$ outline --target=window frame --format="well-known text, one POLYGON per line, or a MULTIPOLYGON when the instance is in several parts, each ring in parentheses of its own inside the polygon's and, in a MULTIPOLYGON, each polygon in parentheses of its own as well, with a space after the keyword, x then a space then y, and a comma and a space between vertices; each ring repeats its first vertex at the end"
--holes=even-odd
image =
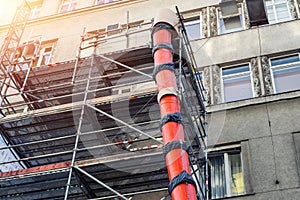
POLYGON ((225 20, 223 19, 228 19, 227 18, 223 18, 221 11, 221 9, 219 8, 216 10, 217 14, 217 23, 218 31, 218 35, 222 35, 230 33, 232 33, 240 31, 246 30, 246 26, 245 17, 244 6, 243 8, 242 4, 238 3, 237 5, 239 13, 239 15, 236 15, 240 17, 241 25, 241 29, 235 30, 237 29, 226 30, 225 28, 225 32, 222 32, 221 21, 222 18, 223 20, 224 22, 224 27, 225 25, 225 20))
POLYGON ((39 18, 41 16, 39 16, 41 12, 42 6, 43 5, 36 5, 31 8, 31 12, 29 18, 29 20, 31 20, 39 18))
MULTIPOLYGON (((194 39, 189 38, 189 40, 193 41, 195 40, 199 40, 204 38, 202 27, 203 27, 202 13, 200 12, 199 11, 199 15, 196 16, 191 18, 185 19, 184 23, 185 29, 188 26, 199 24, 199 33, 200 33, 198 38, 194 38, 194 39)), ((188 32, 186 29, 187 34, 188 36, 188 32)))
POLYGON ((44 2, 44 0, 37 0, 33 1, 27 1, 27 4, 30 6, 31 10, 30 8, 30 13, 28 19, 29 20, 33 20, 40 17, 41 11, 42 11, 42 7, 44 2))
POLYGON ((291 90, 279 92, 277 92, 277 89, 275 84, 274 69, 283 69, 292 67, 298 64, 299 66, 300 64, 300 53, 291 53, 293 54, 288 54, 274 57, 270 58, 269 59, 269 63, 271 76, 272 84, 274 92, 274 94, 278 94, 288 92, 297 91, 295 90, 291 90), (277 66, 272 66, 272 60, 277 59, 293 56, 294 56, 297 55, 299 59, 299 61, 298 62, 294 62, 285 64, 275 65, 277 66))
POLYGON ((233 102, 240 101, 256 97, 254 95, 255 92, 254 89, 252 73, 251 67, 251 63, 249 62, 244 62, 246 63, 241 63, 233 65, 229 65, 227 66, 221 67, 220 72, 221 93, 222 97, 222 102, 224 103, 228 103, 233 102), (248 98, 246 98, 230 101, 225 101, 224 78, 231 78, 238 77, 246 75, 249 74, 250 78, 251 87, 252 97, 248 98), (243 65, 248 65, 249 67, 249 72, 244 72, 236 73, 228 75, 223 76, 222 73, 223 70, 225 69, 238 67, 245 66, 243 65))
POLYGON ((64 13, 69 12, 75 10, 78 2, 78 0, 62 0, 59 8, 59 13, 64 13), (67 5, 68 5, 68 9, 66 11, 62 11, 62 8, 67 5), (74 9, 72 9, 72 6, 74 3, 75 5, 74 9))
POLYGON ((269 22, 269 24, 273 24, 280 23, 292 20, 292 14, 291 16, 289 1, 287 0, 282 0, 286 2, 277 2, 277 3, 273 0, 269 0, 271 1, 271 5, 267 5, 267 0, 264 0, 265 4, 267 17, 269 22), (274 6, 279 5, 281 4, 285 4, 287 7, 289 19, 287 20, 282 21, 278 21, 277 13, 276 11, 276 7, 274 6), (270 23, 269 15, 268 11, 268 7, 271 7, 274 15, 274 19, 275 21, 274 23, 270 23))
POLYGON ((102 4, 99 4, 99 0, 95 0, 95 5, 104 5, 118 1, 122 1, 120 0, 104 0, 106 1, 102 4), (107 1, 109 2, 106 2, 107 1))
POLYGON ((31 67, 39 67, 47 65, 51 63, 51 61, 53 54, 55 46, 57 42, 57 39, 53 39, 55 40, 50 40, 42 41, 36 59, 36 64, 35 64, 31 67), (43 60, 45 56, 49 56, 49 59, 47 63, 42 64, 43 60), (48 48, 51 47, 51 51, 47 52, 44 51, 48 48))
MULTIPOLYGON (((223 157, 224 163, 224 170, 225 174, 224 175, 225 179, 226 195, 223 197, 219 197, 221 198, 232 197, 236 197, 247 194, 245 182, 245 172, 243 160, 243 155, 242 151, 241 146, 240 144, 232 144, 234 145, 223 146, 210 149, 208 149, 208 161, 210 158, 217 157, 223 157), (241 194, 233 194, 231 186, 232 184, 232 177, 231 164, 229 159, 229 155, 232 155, 230 151, 237 151, 237 152, 233 154, 238 154, 240 158, 242 177, 243 178, 244 192, 241 194), (210 155, 212 154, 218 154, 216 155, 210 155)), ((211 195, 212 188, 211 177, 211 166, 209 166, 209 189, 210 193, 209 195, 211 199, 220 199, 218 198, 212 198, 212 193, 211 195)))

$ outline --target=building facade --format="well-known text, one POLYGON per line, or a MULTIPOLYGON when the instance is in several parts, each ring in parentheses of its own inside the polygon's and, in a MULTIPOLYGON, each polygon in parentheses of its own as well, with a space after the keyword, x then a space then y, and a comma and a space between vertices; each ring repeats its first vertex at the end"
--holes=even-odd
MULTIPOLYGON (((7 102, 3 99, 2 106, 1 130, 15 148, 10 152, 1 149, 4 155, 20 155, 12 159, 19 160, 9 167, 10 161, 1 159, 3 172, 24 169, 26 173, 39 174, 23 182, 36 186, 43 181, 42 176, 65 180, 58 187, 40 187, 41 194, 25 189, 17 190, 23 181, 17 182, 16 173, 2 174, 3 186, 0 181, 0 199, 52 199, 47 193, 58 199, 63 196, 68 178, 67 173, 61 170, 61 176, 51 173, 45 175, 36 170, 26 172, 26 168, 35 168, 46 165, 56 169, 67 168, 70 164, 57 168, 57 162, 72 160, 72 148, 67 145, 75 143, 71 137, 76 130, 73 125, 83 128, 78 133, 113 128, 104 120, 105 112, 97 116, 87 109, 89 123, 80 122, 82 112, 76 102, 95 100, 96 109, 105 110, 106 100, 109 96, 110 114, 119 119, 129 115, 139 128, 158 140, 158 125, 144 124, 145 118, 158 123, 158 109, 153 98, 155 83, 142 77, 136 77, 120 69, 120 63, 131 66, 147 74, 152 73, 153 67, 151 52, 151 29, 155 15, 159 8, 168 8, 176 12, 175 6, 179 7, 197 66, 197 76, 201 78, 205 90, 207 127, 208 167, 209 185, 208 199, 298 199, 300 195, 300 81, 300 0, 266 0, 253 2, 264 3, 265 9, 253 7, 250 0, 223 1, 219 0, 188 1, 134 0, 91 0, 39 0, 27 2, 31 8, 28 21, 18 48, 13 58, 20 63, 14 66, 14 78, 17 83, 10 83, 22 89, 15 94, 13 87, 7 87, 7 102), (74 70, 75 66, 86 66, 91 63, 102 64, 102 56, 116 61, 106 65, 102 70, 90 71, 85 67, 74 70), (70 88, 65 82, 76 83, 76 77, 88 77, 92 84, 86 90, 96 89, 92 94, 86 94, 85 85, 78 80, 76 87, 70 88), (51 144, 66 153, 56 159, 56 155, 60 153, 50 148, 52 137, 66 142, 51 144), (130 101, 114 103, 114 95, 124 95, 130 91, 130 101), (93 82, 93 73, 104 80, 100 83, 93 82), (44 143, 31 145, 31 142, 39 140, 48 140, 44 143), (30 92, 25 94, 27 102, 33 102, 29 107, 25 100, 22 91, 30 92), (128 111, 122 116, 122 107, 129 107, 128 111), (143 106, 145 101, 149 103, 148 111, 143 106), (265 16, 256 17, 257 12, 263 12, 265 16), (8 102, 16 106, 13 112, 8 102), (101 119, 102 121, 94 124, 89 122, 101 119), (101 56, 93 59, 91 55, 101 56), (34 151, 36 147, 42 154, 34 151), (42 157, 45 153, 50 157, 42 157), (22 148, 22 144, 29 145, 22 148)), ((114 137, 115 132, 109 130, 107 138, 93 135, 80 140, 83 146, 92 147, 103 144, 105 148, 94 152, 91 147, 89 156, 79 153, 78 166, 86 165, 85 160, 95 158, 93 164, 87 163, 88 171, 96 173, 113 188, 135 199, 168 199, 167 187, 168 179, 161 160, 159 143, 144 141, 147 135, 139 136, 130 131, 118 137, 114 137), (131 166, 129 162, 119 163, 127 154, 119 156, 119 148, 105 145, 110 142, 116 144, 123 141, 121 149, 126 152, 138 150, 147 151, 145 147, 150 148, 150 152, 142 160, 143 154, 129 155, 145 169, 136 173, 131 173, 141 170, 131 166), (100 158, 105 158, 111 154, 117 156, 101 160, 101 167, 92 165, 100 158), (113 172, 102 164, 107 162, 117 164, 108 166, 118 170, 113 172), (138 138, 138 144, 134 145, 124 143, 138 138), (130 182, 130 173, 134 174, 134 182, 130 182), (94 143, 94 139, 104 141, 94 143)), ((96 186, 81 187, 91 181, 81 177, 78 185, 71 182, 69 199, 113 199, 117 197, 96 186), (85 195, 79 195, 81 189, 85 195)), ((0 40, 4 41, 10 25, 3 25, 0 29, 0 40)), ((190 57, 186 54, 181 54, 175 51, 174 58, 183 57, 183 66, 190 57)), ((191 121, 187 121, 185 126, 193 133, 193 127, 189 124, 196 118, 193 114, 191 121)), ((200 180, 199 186, 205 192, 205 187, 200 180)), ((187 109, 185 115, 194 111, 187 109)))

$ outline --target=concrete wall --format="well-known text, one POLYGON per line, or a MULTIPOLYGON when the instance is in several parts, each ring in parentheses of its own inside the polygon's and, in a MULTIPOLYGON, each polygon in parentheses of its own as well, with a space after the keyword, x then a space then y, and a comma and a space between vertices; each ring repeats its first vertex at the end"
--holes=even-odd
POLYGON ((193 41, 192 44, 198 62, 198 66, 207 66, 216 64, 220 64, 233 61, 246 59, 262 55, 266 55, 281 52, 298 49, 300 45, 300 39, 299 41, 300 33, 298 30, 300 26, 300 20, 296 20, 294 21, 251 29, 233 33, 229 34, 220 35, 215 37, 193 41))
MULTIPOLYGON (((299 121, 300 115, 300 100, 299 96, 292 99, 273 101, 268 101, 263 97, 253 102, 227 109, 214 109, 212 105, 208 114, 209 129, 208 127, 209 145, 221 145, 231 143, 242 143, 242 151, 246 190, 254 195, 235 198, 239 199, 298 199, 300 195, 299 183, 300 165, 300 125, 299 121)), ((185 1, 172 0, 168 1, 160 0, 137 0, 120 2, 113 5, 88 7, 94 4, 95 0, 83 1, 78 1, 78 6, 82 8, 80 12, 76 11, 63 14, 55 15, 60 5, 59 0, 44 0, 44 6, 45 10, 43 18, 30 22, 27 27, 23 38, 28 38, 31 32, 35 35, 42 35, 44 40, 59 38, 53 55, 52 62, 74 59, 80 42, 80 37, 84 27, 89 31, 105 28, 107 25, 117 23, 126 24, 128 11, 130 22, 142 20, 149 21, 154 17, 158 9, 163 7, 170 8, 175 11, 175 4, 182 11, 194 10, 214 4, 218 4, 221 0, 185 1)), ((223 35, 198 40, 191 42, 195 53, 196 59, 200 67, 239 61, 259 56, 299 49, 300 45, 300 19, 294 21, 260 27, 223 35)), ((101 53, 119 50, 127 48, 125 37, 121 37, 99 46, 97 52, 101 53)), ((150 32, 144 32, 136 35, 129 35, 129 47, 148 44, 150 32)), ((2 42, 8 28, 4 26, 0 28, 0 40, 2 42)))
POLYGON ((287 100, 281 100, 273 102, 268 102, 258 105, 244 106, 226 110, 210 112, 208 116, 209 129, 208 127, 209 145, 225 144, 243 141, 242 144, 242 154, 244 169, 244 174, 246 190, 257 195, 241 198, 242 199, 294 199, 300 191, 299 162, 299 134, 292 134, 300 132, 299 120, 300 114, 300 98, 294 98, 287 100), (276 192, 278 189, 282 192, 276 192))
MULTIPOLYGON (((158 8, 169 8, 175 11, 175 6, 178 6, 181 11, 183 11, 204 7, 213 3, 218 3, 218 1, 209 1, 207 0, 200 3, 196 1, 191 1, 187 2, 174 0, 170 1, 163 1, 157 0, 151 1, 147 0, 121 1, 113 4, 109 4, 102 6, 96 6, 90 7, 96 3, 92 0, 86 1, 78 1, 78 7, 82 8, 80 12, 76 11, 61 14, 57 14, 60 4, 60 0, 44 0, 42 11, 42 15, 40 19, 29 22, 23 36, 23 41, 27 40, 28 36, 42 35, 44 40, 59 38, 56 49, 52 59, 53 62, 74 59, 76 50, 79 45, 81 35, 84 27, 89 31, 105 28, 108 25, 117 23, 126 24, 127 18, 127 11, 129 14, 129 21, 131 22, 143 20, 148 21, 155 17, 158 8), (144 8, 147 8, 146 12, 144 8)), ((136 46, 149 43, 150 34, 148 31, 148 36, 131 35, 131 42, 132 46, 136 46)), ((7 26, 0 27, 0 38, 6 34, 7 26)), ((113 46, 120 46, 117 48, 127 48, 121 43, 113 46)), ((108 51, 113 50, 109 48, 108 51)))
MULTIPOLYGON (((211 5, 216 5, 220 2, 218 0, 212 1, 205 0, 200 3, 196 1, 179 1, 175 0, 169 1, 152 0, 154 1, 145 0, 123 1, 117 2, 113 4, 108 4, 104 6, 93 6, 95 2, 93 0, 85 1, 78 1, 78 7, 83 8, 76 11, 56 15, 60 5, 60 0, 44 0, 43 9, 43 17, 41 19, 35 20, 29 23, 24 34, 23 40, 25 41, 31 33, 33 35, 43 35, 43 39, 46 40, 55 38, 59 38, 52 62, 74 59, 76 50, 79 45, 81 35, 84 27, 89 31, 105 28, 107 25, 117 23, 126 24, 128 11, 129 15, 129 21, 132 22, 142 20, 149 21, 154 17, 158 8, 169 8, 175 11, 175 5, 182 11, 194 10, 211 5), (144 8, 147 8, 146 12, 144 8)), ((295 21, 260 27, 228 34, 192 41, 192 45, 195 52, 196 59, 198 62, 198 66, 206 66, 251 58, 256 56, 297 49, 300 45, 299 37, 300 33, 297 28, 300 26, 300 19, 295 21)), ((138 38, 140 36, 131 36, 131 43, 135 46, 149 43, 149 37, 145 36, 138 38)), ((123 43, 123 37, 118 45, 116 40, 111 42, 116 44, 113 48, 103 47, 109 51, 117 48, 119 49, 126 48, 123 43)), ((4 27, 0 28, 0 38, 7 33, 4 27)))

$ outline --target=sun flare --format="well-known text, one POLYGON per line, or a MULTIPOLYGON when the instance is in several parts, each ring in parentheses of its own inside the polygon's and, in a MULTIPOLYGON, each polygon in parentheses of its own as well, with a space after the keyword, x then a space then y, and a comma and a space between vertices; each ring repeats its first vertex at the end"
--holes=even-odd
POLYGON ((15 13, 16 8, 21 4, 22 0, 0 0, 0 26, 6 24, 10 23, 15 13))

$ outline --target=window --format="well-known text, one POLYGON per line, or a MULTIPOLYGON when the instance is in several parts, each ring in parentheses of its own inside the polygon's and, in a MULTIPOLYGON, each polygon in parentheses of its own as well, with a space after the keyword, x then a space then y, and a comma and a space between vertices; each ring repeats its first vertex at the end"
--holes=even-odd
POLYGON ((97 4, 100 5, 106 4, 117 0, 97 0, 97 4))
POLYGON ((41 6, 35 6, 31 8, 31 14, 30 12, 29 20, 35 19, 39 17, 41 12, 41 6))
POLYGON ((36 1, 31 1, 27 2, 29 5, 31 9, 30 16, 29 15, 29 20, 35 19, 39 17, 40 17, 41 9, 43 4, 43 0, 34 0, 36 1))
POLYGON ((250 68, 249 64, 245 64, 247 65, 243 65, 227 68, 223 68, 222 71, 223 93, 223 98, 225 102, 229 102, 239 100, 250 98, 254 97, 253 96, 252 82, 251 77, 250 68))
POLYGON ((291 55, 289 56, 271 59, 270 62, 271 69, 273 80, 273 84, 275 91, 275 93, 279 93, 291 91, 300 89, 300 63, 299 54, 294 54, 296 55, 291 55))
POLYGON ((60 7, 60 11, 58 12, 63 13, 70 11, 75 10, 77 4, 77 0, 63 0, 60 7))
POLYGON ((291 18, 290 11, 289 13, 289 8, 287 0, 265 0, 267 12, 268 18, 270 24, 275 23, 277 23, 290 20, 291 18))
POLYGON ((243 169, 241 159, 240 149, 235 148, 235 149, 210 153, 209 156, 208 167, 209 165, 209 179, 210 195, 210 199, 222 198, 227 197, 235 196, 245 194, 245 190, 243 173, 243 169))
POLYGON ((55 45, 57 41, 57 39, 55 39, 53 40, 43 41, 41 44, 39 51, 35 60, 32 65, 32 67, 37 67, 45 65, 48 65, 50 63, 54 48, 55 45))
POLYGON ((246 7, 248 11, 248 15, 251 28, 253 26, 257 26, 267 24, 269 23, 267 17, 265 6, 265 4, 264 0, 246 0, 246 7))
POLYGON ((202 37, 200 20, 198 19, 196 20, 185 22, 185 27, 189 40, 193 40, 200 39, 202 37))
POLYGON ((229 9, 226 7, 221 7, 221 9, 218 13, 219 23, 219 34, 223 34, 237 31, 244 30, 245 28, 242 8, 238 8, 237 5, 235 5, 236 9, 229 9))
POLYGON ((115 34, 120 33, 122 32, 122 28, 121 24, 117 23, 118 24, 112 24, 107 26, 106 28, 107 36, 110 36, 115 34))

